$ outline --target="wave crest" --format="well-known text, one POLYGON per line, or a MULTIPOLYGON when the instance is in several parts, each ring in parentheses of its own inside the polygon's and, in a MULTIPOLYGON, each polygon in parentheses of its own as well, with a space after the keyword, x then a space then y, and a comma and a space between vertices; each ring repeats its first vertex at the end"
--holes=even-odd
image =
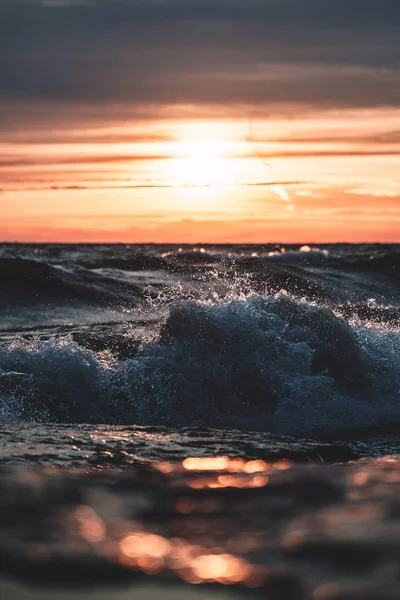
POLYGON ((335 316, 332 311, 282 296, 266 298, 256 297, 245 300, 207 306, 194 302, 182 302, 173 306, 157 338, 137 348, 132 344, 132 357, 115 363, 105 352, 99 354, 81 347, 71 340, 36 341, 28 345, 18 344, 0 350, 0 395, 4 419, 31 418, 43 421, 167 425, 175 427, 186 426, 231 427, 300 435, 383 425, 400 421, 400 331, 394 328, 350 324, 343 318, 335 316))

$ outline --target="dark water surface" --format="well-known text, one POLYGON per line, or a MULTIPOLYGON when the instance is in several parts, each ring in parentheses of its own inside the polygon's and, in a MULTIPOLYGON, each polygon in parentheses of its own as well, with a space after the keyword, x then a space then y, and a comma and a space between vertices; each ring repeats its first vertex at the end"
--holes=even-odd
POLYGON ((400 582, 400 249, 399 245, 255 246, 179 246, 7 245, 0 245, 0 549, 3 593, 12 600, 31 598, 91 598, 98 588, 109 598, 197 597, 197 585, 213 598, 253 595, 271 599, 398 598, 400 582), (56 591, 76 583, 81 591, 56 591), (168 593, 159 584, 169 583, 168 593), (54 586, 44 593, 40 586, 54 586))

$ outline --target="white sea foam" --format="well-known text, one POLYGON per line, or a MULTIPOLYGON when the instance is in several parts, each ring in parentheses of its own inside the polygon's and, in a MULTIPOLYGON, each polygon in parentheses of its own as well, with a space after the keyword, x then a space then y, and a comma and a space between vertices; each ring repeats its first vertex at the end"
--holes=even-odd
POLYGON ((115 364, 79 346, 70 339, 16 343, 0 350, 0 415, 2 419, 29 419, 74 422, 157 424, 175 427, 193 425, 260 430, 284 434, 309 435, 317 432, 380 426, 400 422, 400 330, 395 327, 373 326, 367 323, 349 323, 326 309, 280 296, 266 298, 254 297, 243 300, 205 305, 190 300, 173 305, 158 338, 142 345, 137 355, 115 364))

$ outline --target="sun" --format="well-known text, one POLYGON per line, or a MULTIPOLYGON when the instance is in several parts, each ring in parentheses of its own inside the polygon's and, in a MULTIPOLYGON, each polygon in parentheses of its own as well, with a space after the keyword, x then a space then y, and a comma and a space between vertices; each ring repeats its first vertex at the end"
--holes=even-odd
POLYGON ((233 141, 219 136, 209 131, 205 126, 203 130, 197 127, 184 129, 181 134, 181 138, 175 142, 175 156, 171 165, 171 178, 179 185, 187 187, 207 187, 234 184, 234 145, 233 141))
POLYGON ((183 156, 180 160, 181 175, 184 181, 187 185, 198 186, 214 186, 228 183, 233 174, 229 167, 231 162, 224 152, 226 144, 218 140, 211 139, 187 141, 182 144, 183 156))

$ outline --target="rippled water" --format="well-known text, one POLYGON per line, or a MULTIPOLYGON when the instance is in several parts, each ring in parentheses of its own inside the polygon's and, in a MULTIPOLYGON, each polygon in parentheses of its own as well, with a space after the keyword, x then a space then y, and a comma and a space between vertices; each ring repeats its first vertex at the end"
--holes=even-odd
MULTIPOLYGON (((399 591, 400 513, 400 473, 398 459, 360 460, 349 465, 295 466, 286 460, 268 462, 260 459, 192 457, 177 463, 155 461, 148 465, 137 465, 125 471, 106 470, 1 469, 0 518, 2 571, 8 581, 16 578, 28 585, 76 586, 112 587, 108 597, 115 598, 121 586, 154 584, 153 598, 159 597, 162 585, 200 585, 211 591, 218 585, 246 597, 335 599, 346 598, 395 598, 399 591)), ((13 596, 22 590, 14 585, 7 589, 13 596)), ((81 587, 80 598, 85 596, 81 587)))
POLYGON ((0 542, 4 588, 11 600, 39 597, 38 585, 73 585, 113 586, 108 598, 125 598, 121 584, 138 584, 128 592, 143 598, 164 594, 164 582, 173 586, 171 596, 187 593, 182 585, 202 584, 210 594, 251 594, 278 600, 300 598, 320 600, 399 597, 400 415, 400 249, 397 245, 265 246, 118 246, 0 245, 0 542))

